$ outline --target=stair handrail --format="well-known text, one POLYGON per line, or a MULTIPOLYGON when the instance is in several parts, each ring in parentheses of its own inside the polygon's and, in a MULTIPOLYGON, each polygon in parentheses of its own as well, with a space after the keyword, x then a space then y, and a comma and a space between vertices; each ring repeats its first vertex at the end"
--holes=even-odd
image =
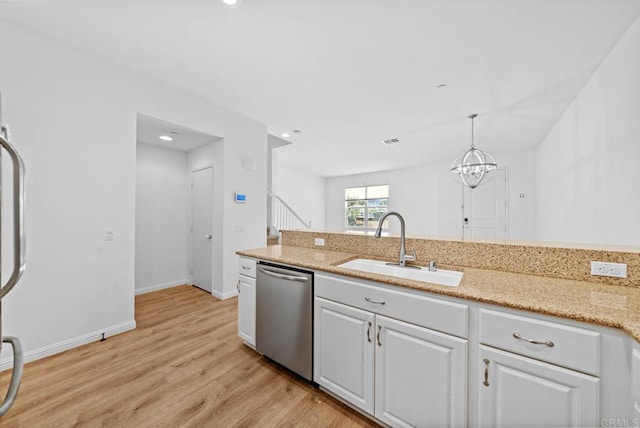
POLYGON ((311 221, 307 222, 304 221, 286 202, 279 196, 269 189, 267 189, 268 195, 268 196, 273 198, 277 200, 281 203, 302 225, 308 229, 312 228, 311 227, 311 221))

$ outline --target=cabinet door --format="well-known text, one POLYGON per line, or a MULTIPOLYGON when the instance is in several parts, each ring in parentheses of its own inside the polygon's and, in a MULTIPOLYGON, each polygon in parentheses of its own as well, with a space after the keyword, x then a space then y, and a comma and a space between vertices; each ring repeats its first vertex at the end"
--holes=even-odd
POLYGON ((501 351, 480 345, 480 372, 481 377, 479 396, 479 426, 489 428, 528 426, 532 427, 567 427, 598 426, 598 392, 599 382, 598 378, 514 354, 501 351))
POLYGON ((316 297, 315 301, 314 332, 314 381, 331 392, 369 413, 373 414, 374 408, 373 360, 374 356, 374 315, 369 312, 316 297))
POLYGON ((239 274, 238 287, 239 294, 238 299, 238 334, 245 342, 255 348, 255 337, 256 327, 255 320, 256 308, 255 304, 256 300, 256 279, 248 277, 239 274))
POLYGON ((467 381, 467 341, 448 335, 389 318, 377 315, 376 318, 375 417, 393 426, 410 427, 466 427, 467 381))
POLYGON ((633 418, 638 421, 638 424, 640 424, 640 346, 636 346, 638 347, 632 351, 632 388, 633 418))

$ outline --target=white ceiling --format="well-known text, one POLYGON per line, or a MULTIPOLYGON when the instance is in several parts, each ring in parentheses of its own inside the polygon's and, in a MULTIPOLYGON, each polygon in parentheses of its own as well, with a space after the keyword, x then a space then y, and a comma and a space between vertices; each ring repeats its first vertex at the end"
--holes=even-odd
POLYGON ((215 136, 198 131, 176 124, 141 114, 137 115, 137 142, 139 142, 161 146, 170 149, 188 152, 203 145, 220 139, 220 137, 215 136), (162 135, 169 135, 172 131, 178 133, 173 137, 173 141, 164 141, 159 138, 162 135))
POLYGON ((640 13, 640 0, 243 0, 239 7, 228 8, 219 0, 80 0, 74 1, 0 2, 0 17, 30 28, 265 123, 273 134, 300 129, 281 150, 280 165, 329 176, 396 168, 456 157, 469 143, 468 113, 476 112, 476 145, 492 153, 524 150, 537 146, 620 37, 640 13), (398 137, 402 143, 387 148, 380 140, 398 137), (448 87, 435 89, 442 82, 448 87))

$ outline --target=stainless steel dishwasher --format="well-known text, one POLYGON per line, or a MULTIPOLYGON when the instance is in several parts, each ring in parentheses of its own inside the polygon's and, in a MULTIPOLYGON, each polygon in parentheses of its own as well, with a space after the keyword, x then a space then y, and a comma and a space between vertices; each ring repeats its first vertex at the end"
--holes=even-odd
POLYGON ((262 262, 258 262, 256 289, 256 348, 258 352, 286 367, 308 380, 312 380, 313 336, 313 272, 262 262))

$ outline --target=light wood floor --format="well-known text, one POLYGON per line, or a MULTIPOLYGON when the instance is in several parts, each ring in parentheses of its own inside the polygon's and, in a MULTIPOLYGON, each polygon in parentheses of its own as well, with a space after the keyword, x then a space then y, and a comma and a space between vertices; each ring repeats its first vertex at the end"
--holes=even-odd
MULTIPOLYGON (((181 286, 136 297, 136 316, 137 326, 135 330, 78 348, 26 365, 18 399, 9 413, 0 419, 0 427, 228 427, 232 426, 289 427, 352 427, 375 426, 374 423, 328 396, 296 376, 244 346, 237 336, 237 299, 221 301, 193 287, 181 286)), ((9 379, 9 372, 0 373, 0 393, 3 398, 9 379)))

